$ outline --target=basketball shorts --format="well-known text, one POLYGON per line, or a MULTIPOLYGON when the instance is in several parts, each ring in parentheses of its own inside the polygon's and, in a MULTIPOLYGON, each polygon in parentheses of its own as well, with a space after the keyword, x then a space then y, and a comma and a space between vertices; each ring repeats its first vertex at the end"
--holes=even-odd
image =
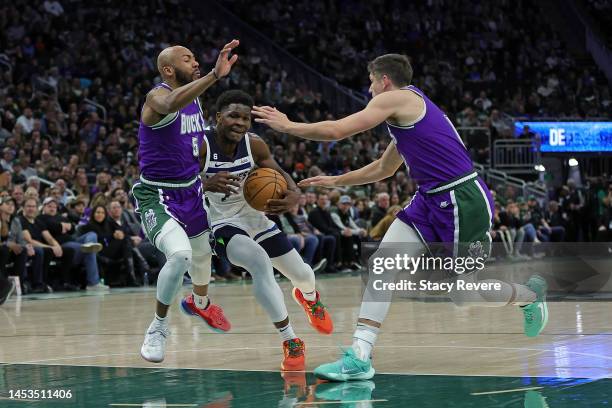
POLYGON ((494 210, 494 202, 486 184, 473 172, 440 185, 425 192, 418 190, 412 200, 397 216, 402 221, 415 229, 425 244, 436 243, 453 243, 448 247, 453 256, 465 256, 477 254, 489 254, 491 247, 491 237, 490 232, 494 210))
POLYGON ((132 187, 132 192, 136 202, 136 212, 140 215, 143 228, 151 243, 155 243, 155 239, 166 222, 171 219, 176 220, 182 227, 190 239, 198 236, 209 230, 209 225, 203 195, 202 180, 198 177, 184 183, 176 182, 171 182, 146 181, 142 179, 132 187))
POLYGON ((227 259, 226 249, 227 245, 233 236, 238 235, 244 235, 249 237, 262 246, 270 258, 281 256, 291 251, 293 248, 286 236, 277 226, 277 225, 260 212, 244 216, 222 219, 212 223, 212 231, 210 240, 212 250, 216 255, 227 259))

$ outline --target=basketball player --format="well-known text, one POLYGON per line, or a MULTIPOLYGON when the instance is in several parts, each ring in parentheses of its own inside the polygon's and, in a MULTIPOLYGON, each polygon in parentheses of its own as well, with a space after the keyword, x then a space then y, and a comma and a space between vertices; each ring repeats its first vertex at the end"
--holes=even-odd
POLYGON ((157 59, 157 66, 163 82, 155 87, 148 94, 142 110, 139 132, 139 164, 141 172, 140 180, 133 188, 133 193, 146 235, 149 239, 168 259, 159 274, 157 285, 157 303, 155 317, 146 332, 140 355, 149 362, 160 362, 164 360, 166 342, 169 334, 167 311, 182 284, 184 273, 189 271, 193 282, 200 288, 195 298, 194 309, 215 330, 229 331, 230 325, 219 306, 211 304, 206 294, 211 273, 210 263, 211 252, 208 240, 209 231, 200 176, 199 147, 204 137, 204 118, 198 97, 220 78, 228 74, 237 59, 237 55, 229 56, 231 51, 240 44, 236 39, 222 48, 213 71, 201 77, 198 63, 190 50, 181 46, 174 46, 162 50, 157 59))
MULTIPOLYGON (((275 212, 280 213, 286 212, 296 204, 300 195, 294 181, 274 160, 266 143, 255 134, 248 132, 251 126, 251 111, 254 100, 246 93, 238 90, 230 90, 220 95, 217 102, 216 128, 209 130, 200 152, 204 165, 204 190, 209 203, 209 210, 215 253, 226 258, 233 264, 244 268, 252 275, 254 294, 278 330, 283 341, 284 359, 281 365, 282 371, 299 371, 305 368, 305 345, 296 335, 290 323, 282 292, 274 277, 273 267, 291 280, 294 287, 292 293, 295 300, 304 310, 312 327, 322 334, 330 334, 333 330, 333 323, 315 288, 315 276, 312 269, 292 246, 282 231, 260 211, 255 210, 247 204, 243 194, 244 181, 254 167, 272 168, 280 172, 287 182, 288 190, 285 197, 276 201, 275 212)), ((193 302, 191 295, 182 300, 184 309, 193 302)), ((199 283, 194 283, 194 288, 198 288, 199 283)))
MULTIPOLYGON (((407 255, 417 257, 425 252, 427 244, 433 242, 453 243, 455 257, 460 243, 475 243, 490 252, 493 200, 486 186, 474 170, 468 153, 453 125, 445 114, 418 89, 410 84, 412 79, 412 68, 406 55, 388 54, 377 58, 368 65, 370 88, 373 98, 363 110, 340 120, 306 124, 289 121, 286 115, 271 107, 255 107, 253 112, 258 122, 267 124, 278 131, 317 141, 337 141, 372 128, 384 122, 393 141, 379 159, 360 169, 337 176, 320 176, 302 181, 299 186, 316 185, 330 187, 368 184, 391 177, 404 162, 419 185, 418 190, 410 204, 400 212, 384 237, 382 243, 406 243, 407 255)), ((371 378, 374 374, 371 362, 371 353, 381 325, 387 314, 391 302, 376 302, 362 301, 359 317, 354 337, 353 347, 347 350, 339 361, 318 367, 314 374, 321 378, 340 381, 371 378)), ((501 282, 502 288, 492 300, 489 293, 475 293, 483 298, 479 305, 494 306, 511 304, 521 306, 524 313, 524 328, 527 336, 537 336, 547 323, 547 307, 545 302, 546 282, 540 276, 532 276, 526 286, 501 282)), ((277 204, 273 199, 269 207, 274 209, 277 204)))

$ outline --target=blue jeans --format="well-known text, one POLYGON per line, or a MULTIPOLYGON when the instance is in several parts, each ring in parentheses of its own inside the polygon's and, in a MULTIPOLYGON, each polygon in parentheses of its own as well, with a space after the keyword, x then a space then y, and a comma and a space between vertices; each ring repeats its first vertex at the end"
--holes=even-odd
POLYGON ((83 264, 85 268, 87 277, 87 285, 94 285, 98 284, 100 280, 98 267, 95 253, 85 254, 80 250, 81 244, 88 243, 94 243, 98 242, 96 232, 89 232, 76 238, 76 241, 70 241, 63 244, 62 247, 66 247, 73 248, 75 252, 73 264, 78 265, 83 264))
POLYGON ((304 237, 304 246, 302 254, 303 259, 308 265, 312 266, 313 260, 317 250, 319 242, 319 240, 316 235, 312 234, 306 234, 304 237))
POLYGON ((308 234, 303 236, 304 242, 304 246, 300 250, 300 236, 292 234, 287 236, 291 244, 301 255, 305 263, 312 266, 312 262, 316 252, 318 245, 319 241, 317 237, 313 234, 308 234))

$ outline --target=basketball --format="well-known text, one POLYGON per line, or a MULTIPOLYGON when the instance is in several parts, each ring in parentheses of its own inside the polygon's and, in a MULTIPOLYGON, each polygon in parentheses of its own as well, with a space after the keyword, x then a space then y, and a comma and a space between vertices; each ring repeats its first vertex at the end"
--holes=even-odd
POLYGON ((268 199, 279 199, 284 197, 287 187, 287 183, 282 174, 275 170, 270 168, 258 168, 251 172, 245 181, 243 189, 245 199, 251 207, 259 211, 263 211, 268 199))

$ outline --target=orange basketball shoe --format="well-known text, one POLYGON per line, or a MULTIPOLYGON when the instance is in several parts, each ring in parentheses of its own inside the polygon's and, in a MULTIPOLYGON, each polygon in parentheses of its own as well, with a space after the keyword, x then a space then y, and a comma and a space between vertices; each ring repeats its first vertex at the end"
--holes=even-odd
POLYGON ((281 367, 282 371, 305 371, 305 345, 302 340, 298 338, 294 338, 294 339, 283 341, 284 358, 281 367))
POLYGON ((318 291, 316 291, 316 301, 309 301, 305 299, 302 293, 298 288, 293 288, 292 294, 294 299, 304 310, 312 327, 320 333, 325 334, 331 334, 333 331, 333 323, 330 315, 327 310, 325 305, 320 300, 320 295, 318 291))

